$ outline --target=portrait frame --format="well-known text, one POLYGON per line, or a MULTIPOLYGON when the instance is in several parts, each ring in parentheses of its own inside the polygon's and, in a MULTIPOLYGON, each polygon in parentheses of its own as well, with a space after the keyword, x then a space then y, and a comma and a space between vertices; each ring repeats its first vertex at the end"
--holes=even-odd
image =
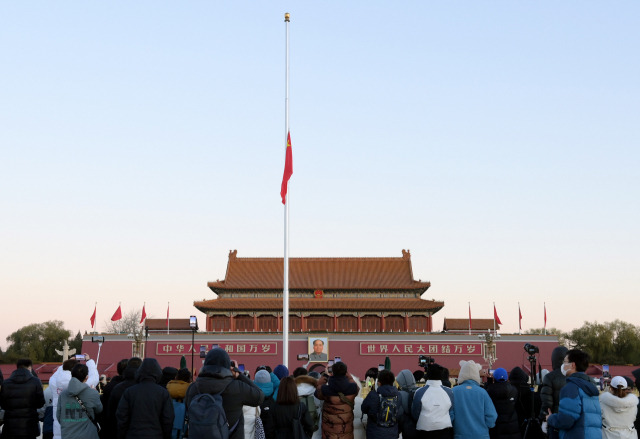
POLYGON ((329 358, 329 337, 325 336, 308 336, 308 341, 309 363, 324 363, 328 362, 329 358), (314 343, 318 340, 322 341, 323 346, 322 355, 319 360, 314 352, 314 343))

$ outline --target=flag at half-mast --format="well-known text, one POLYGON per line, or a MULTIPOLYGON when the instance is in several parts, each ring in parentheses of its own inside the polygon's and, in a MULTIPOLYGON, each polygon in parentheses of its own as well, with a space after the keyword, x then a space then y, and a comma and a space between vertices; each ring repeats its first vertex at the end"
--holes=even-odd
POLYGON ((287 134, 287 142, 286 151, 285 164, 282 183, 281 188, 281 192, 282 204, 286 204, 286 197, 288 189, 288 182, 293 172, 292 159, 292 149, 290 135, 290 131, 287 134))

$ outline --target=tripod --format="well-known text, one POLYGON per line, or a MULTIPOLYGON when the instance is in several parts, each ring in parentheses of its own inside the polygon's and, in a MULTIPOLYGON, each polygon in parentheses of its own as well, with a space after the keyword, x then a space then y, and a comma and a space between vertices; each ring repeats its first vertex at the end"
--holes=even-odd
POLYGON ((530 392, 531 396, 529 417, 525 421, 525 427, 523 435, 523 439, 537 439, 545 437, 540 424, 540 421, 535 413, 535 397, 534 388, 536 376, 536 365, 537 361, 535 354, 531 354, 527 357, 530 364, 530 375, 531 383, 530 392))

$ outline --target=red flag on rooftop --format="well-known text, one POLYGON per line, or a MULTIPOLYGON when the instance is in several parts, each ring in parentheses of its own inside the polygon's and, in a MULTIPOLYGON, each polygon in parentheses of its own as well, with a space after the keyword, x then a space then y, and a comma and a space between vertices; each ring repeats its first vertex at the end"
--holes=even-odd
POLYGON ((142 314, 141 317, 140 324, 142 324, 146 318, 147 317, 145 309, 146 304, 143 304, 142 314))
POLYGON ((111 319, 113 321, 117 321, 121 319, 122 317, 121 308, 120 304, 117 309, 113 315, 111 319))
POLYGON ((519 309, 519 330, 523 329, 521 327, 522 316, 520 308, 520 305, 518 305, 519 309))
POLYGON ((94 306, 94 311, 90 319, 92 329, 93 327, 94 329, 96 317, 96 312, 97 306, 98 305, 94 306))
POLYGON ((502 323, 499 318, 497 314, 497 311, 494 303, 494 319, 497 324, 502 325, 502 323))
POLYGON ((546 303, 544 303, 544 327, 546 330, 547 322, 547 318, 546 307, 546 303))
POLYGON ((167 324, 167 334, 169 334, 169 322, 170 324, 169 315, 170 306, 169 308, 170 303, 168 301, 167 314, 167 318, 166 322, 167 324))
POLYGON ((286 153, 285 164, 281 189, 282 204, 286 204, 286 198, 288 187, 288 182, 293 172, 292 161, 292 149, 291 145, 290 132, 287 135, 287 140, 286 153))

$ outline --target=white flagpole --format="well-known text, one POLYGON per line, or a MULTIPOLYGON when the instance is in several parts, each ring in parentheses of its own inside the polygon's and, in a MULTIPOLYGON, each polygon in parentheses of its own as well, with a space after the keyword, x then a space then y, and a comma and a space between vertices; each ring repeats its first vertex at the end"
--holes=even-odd
MULTIPOLYGON (((284 272, 283 295, 283 359, 282 364, 288 368, 289 316, 289 235, 288 231, 289 215, 289 197, 290 191, 288 186, 285 200, 284 215, 284 272)), ((286 44, 285 65, 285 147, 285 153, 287 146, 287 138, 289 131, 289 30, 290 14, 285 12, 286 44)))

